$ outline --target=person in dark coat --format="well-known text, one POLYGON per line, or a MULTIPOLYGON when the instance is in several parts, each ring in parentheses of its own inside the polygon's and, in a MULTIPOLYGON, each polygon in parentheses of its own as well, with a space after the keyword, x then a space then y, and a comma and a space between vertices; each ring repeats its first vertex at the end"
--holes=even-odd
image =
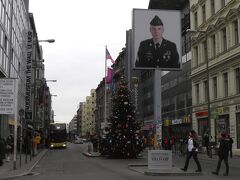
POLYGON ((3 164, 3 159, 5 159, 5 143, 4 138, 3 140, 0 134, 0 166, 4 165, 3 164))
POLYGON ((180 170, 187 171, 189 163, 190 158, 193 156, 194 161, 196 162, 198 170, 197 168, 196 172, 201 172, 202 170, 200 163, 197 156, 198 152, 198 148, 199 146, 197 134, 194 130, 191 130, 189 133, 187 149, 187 155, 185 163, 184 168, 180 168, 182 169, 180 170))
POLYGON ((205 132, 203 137, 203 141, 206 148, 207 155, 210 156, 210 148, 209 150, 210 144, 210 138, 208 132, 205 132))
POLYGON ((233 140, 231 136, 229 135, 227 135, 228 140, 229 138, 230 144, 229 150, 230 152, 230 156, 232 159, 232 146, 234 141, 233 140))
POLYGON ((212 174, 218 175, 219 173, 219 172, 221 165, 222 160, 224 160, 225 166, 226 166, 226 170, 224 174, 222 175, 227 176, 229 175, 229 169, 228 158, 230 146, 230 141, 227 137, 225 133, 223 133, 225 132, 221 133, 221 137, 219 141, 220 143, 219 149, 218 152, 218 156, 219 158, 217 166, 216 171, 212 172, 212 174))
POLYGON ((138 51, 137 58, 135 63, 135 67, 152 68, 180 68, 179 57, 179 55, 177 51, 176 44, 164 38, 163 37, 164 28, 163 23, 159 17, 155 16, 150 23, 150 30, 152 37, 151 39, 148 39, 141 42, 138 51))

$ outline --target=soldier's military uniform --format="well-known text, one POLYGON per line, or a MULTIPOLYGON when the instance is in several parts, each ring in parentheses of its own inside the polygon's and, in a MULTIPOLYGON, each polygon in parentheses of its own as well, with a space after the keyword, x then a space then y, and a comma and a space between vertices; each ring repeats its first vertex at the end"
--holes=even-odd
POLYGON ((157 68, 180 68, 179 57, 175 43, 169 41, 165 39, 163 39, 161 44, 159 48, 156 48, 154 43, 152 39, 148 39, 146 40, 141 42, 139 47, 138 54, 138 58, 136 61, 136 67, 143 67, 152 68, 150 67, 157 68))
MULTIPOLYGON (((155 44, 153 40, 154 39, 148 39, 141 42, 138 51, 137 58, 135 63, 135 67, 158 68, 164 68, 162 69, 171 68, 180 68, 179 57, 179 55, 177 51, 176 44, 170 41, 163 38, 162 38, 161 42, 155 44)), ((150 25, 155 26, 163 26, 163 24, 161 20, 158 16, 155 16, 150 23, 150 25)))

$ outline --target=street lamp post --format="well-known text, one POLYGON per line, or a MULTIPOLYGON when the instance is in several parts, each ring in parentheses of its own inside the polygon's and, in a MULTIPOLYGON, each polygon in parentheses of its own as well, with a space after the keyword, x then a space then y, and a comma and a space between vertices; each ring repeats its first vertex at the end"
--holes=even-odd
POLYGON ((207 35, 207 31, 201 30, 197 30, 187 29, 187 32, 194 33, 203 33, 205 35, 206 43, 205 48, 204 46, 205 50, 204 48, 206 55, 205 53, 206 61, 206 68, 207 84, 207 102, 208 118, 208 123, 207 125, 208 129, 209 137, 211 137, 211 117, 210 100, 210 86, 209 77, 210 79, 209 71, 209 67, 208 50, 207 35))
POLYGON ((33 130, 35 130, 36 126, 36 121, 35 123, 36 115, 36 77, 37 61, 37 47, 36 45, 40 42, 44 42, 53 43, 56 41, 53 39, 47 39, 45 40, 39 40, 35 41, 34 46, 34 54, 35 52, 34 57, 34 78, 33 76, 34 80, 33 85, 34 85, 33 90, 33 114, 32 118, 33 126, 33 130))

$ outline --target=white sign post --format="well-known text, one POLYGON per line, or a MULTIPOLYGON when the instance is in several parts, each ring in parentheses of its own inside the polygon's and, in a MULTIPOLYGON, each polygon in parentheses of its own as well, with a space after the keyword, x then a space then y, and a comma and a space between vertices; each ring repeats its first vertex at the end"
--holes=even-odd
POLYGON ((148 169, 172 169, 172 151, 164 150, 149 150, 148 153, 148 169))

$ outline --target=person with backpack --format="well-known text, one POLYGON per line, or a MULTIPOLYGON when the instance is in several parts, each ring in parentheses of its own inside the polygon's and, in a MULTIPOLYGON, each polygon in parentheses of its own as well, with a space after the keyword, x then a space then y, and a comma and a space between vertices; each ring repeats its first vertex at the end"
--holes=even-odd
POLYGON ((217 166, 216 171, 213 171, 212 174, 218 175, 219 173, 219 172, 221 165, 223 159, 226 167, 226 170, 224 174, 222 175, 224 176, 228 176, 229 174, 229 168, 228 159, 230 147, 230 140, 229 140, 224 132, 222 132, 221 135, 220 141, 219 139, 220 144, 218 152, 218 157, 219 157, 217 166))
POLYGON ((197 165, 197 170, 194 172, 201 172, 202 170, 200 163, 198 159, 198 155, 197 157, 199 145, 197 134, 194 130, 191 130, 189 133, 188 141, 187 146, 187 155, 185 163, 184 168, 180 168, 182 169, 180 170, 187 171, 189 163, 190 158, 193 157, 194 160, 197 165))

